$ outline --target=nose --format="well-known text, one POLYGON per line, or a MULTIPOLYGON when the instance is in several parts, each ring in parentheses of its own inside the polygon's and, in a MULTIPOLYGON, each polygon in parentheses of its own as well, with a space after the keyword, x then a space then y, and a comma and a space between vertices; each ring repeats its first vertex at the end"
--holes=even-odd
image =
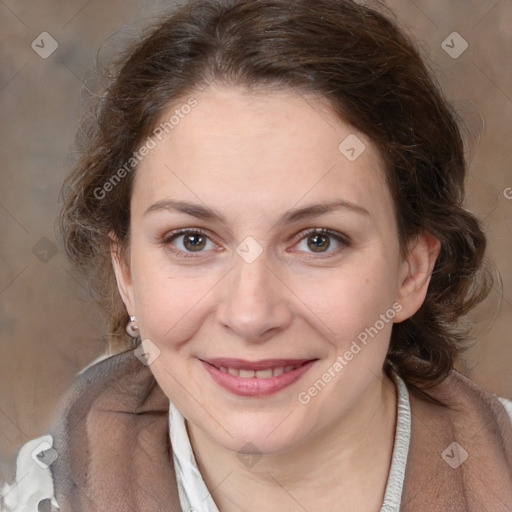
POLYGON ((248 263, 235 254, 234 259, 234 267, 228 275, 222 290, 222 295, 217 312, 218 322, 239 338, 251 343, 259 343, 264 342, 289 326, 293 314, 286 299, 290 292, 277 273, 270 268, 265 254, 260 255, 254 262, 248 263))

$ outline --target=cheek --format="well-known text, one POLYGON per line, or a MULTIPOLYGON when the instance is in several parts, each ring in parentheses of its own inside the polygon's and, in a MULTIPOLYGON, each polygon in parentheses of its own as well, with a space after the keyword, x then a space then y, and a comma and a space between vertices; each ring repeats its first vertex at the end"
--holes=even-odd
POLYGON ((303 310, 309 312, 310 321, 316 325, 318 330, 333 344, 343 347, 367 328, 374 325, 391 307, 392 312, 388 316, 394 311, 392 307, 396 299, 398 276, 383 253, 372 257, 360 258, 356 261, 351 261, 323 275, 317 273, 308 277, 296 275, 291 287, 304 304, 303 310))
POLYGON ((165 346, 178 345, 192 337, 195 332, 199 329, 207 312, 209 291, 213 289, 218 280, 218 276, 206 272, 199 276, 185 276, 172 271, 171 265, 167 265, 158 258, 152 257, 142 253, 133 257, 132 262, 132 267, 136 308, 141 328, 141 335, 145 338, 149 338, 159 345, 165 346))

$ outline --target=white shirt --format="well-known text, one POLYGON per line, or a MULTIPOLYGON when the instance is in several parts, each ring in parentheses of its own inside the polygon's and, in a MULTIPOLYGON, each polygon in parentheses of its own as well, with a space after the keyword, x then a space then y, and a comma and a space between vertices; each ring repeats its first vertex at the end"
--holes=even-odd
MULTIPOLYGON (((27 442, 20 450, 17 460, 16 482, 12 485, 4 484, 0 491, 0 495, 3 499, 0 512, 38 512, 39 502, 50 499, 51 510, 58 510, 58 505, 55 499, 51 472, 46 463, 51 463, 53 439, 49 434, 27 442), (38 459, 36 454, 44 452, 38 459)), ((198 469, 186 428, 184 418, 173 404, 169 401, 169 428, 181 509, 185 512, 219 512, 198 469)), ((393 373, 397 389, 397 421, 391 465, 382 506, 379 512, 399 512, 410 439, 411 417, 409 395, 406 385, 400 377, 393 373)), ((506 409, 512 421, 512 402, 503 398, 498 397, 506 409)))

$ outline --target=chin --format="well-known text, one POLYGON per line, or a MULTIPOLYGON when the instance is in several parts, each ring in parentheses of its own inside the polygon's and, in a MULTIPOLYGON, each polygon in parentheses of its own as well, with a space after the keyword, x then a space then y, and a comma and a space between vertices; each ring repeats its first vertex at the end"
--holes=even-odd
POLYGON ((287 420, 287 414, 280 414, 272 417, 262 418, 257 414, 246 414, 243 419, 233 418, 230 422, 227 417, 220 428, 212 432, 210 422, 204 432, 217 443, 227 449, 240 454, 275 455, 286 452, 296 447, 297 441, 300 436, 299 427, 291 424, 287 420))

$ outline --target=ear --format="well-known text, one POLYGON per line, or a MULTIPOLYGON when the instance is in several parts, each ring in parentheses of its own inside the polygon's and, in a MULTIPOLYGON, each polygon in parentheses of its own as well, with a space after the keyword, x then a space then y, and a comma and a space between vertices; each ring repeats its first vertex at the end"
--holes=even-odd
POLYGON ((122 253, 120 244, 115 236, 112 233, 109 235, 111 240, 110 245, 111 259, 117 283, 118 290, 128 313, 131 316, 135 316, 135 305, 132 280, 129 262, 122 253))
POLYGON ((414 238, 410 242, 406 259, 402 263, 401 281, 397 300, 402 306, 402 308, 395 317, 395 322, 400 322, 410 317, 419 310, 425 299, 435 263, 440 251, 441 245, 438 239, 430 233, 423 231, 414 238))

